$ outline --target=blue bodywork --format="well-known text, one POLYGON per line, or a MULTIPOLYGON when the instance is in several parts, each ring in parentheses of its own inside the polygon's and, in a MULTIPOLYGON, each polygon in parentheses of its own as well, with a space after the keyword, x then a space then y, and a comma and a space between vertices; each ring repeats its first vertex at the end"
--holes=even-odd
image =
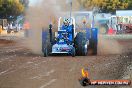
POLYGON ((71 54, 73 46, 72 41, 73 43, 73 37, 74 37, 72 33, 73 29, 72 30, 72 25, 67 26, 63 25, 58 32, 58 37, 57 35, 56 41, 52 47, 52 53, 66 53, 71 54))
POLYGON ((91 31, 92 31, 91 38, 92 39, 97 42, 98 42, 98 29, 96 28, 92 28, 91 31))
POLYGON ((64 25, 62 26, 60 31, 58 31, 59 36, 57 37, 59 38, 63 37, 62 34, 61 30, 62 31, 65 31, 62 33, 66 33, 68 38, 68 41, 71 42, 72 42, 72 40, 74 36, 72 35, 73 29, 73 25, 66 26, 64 25))

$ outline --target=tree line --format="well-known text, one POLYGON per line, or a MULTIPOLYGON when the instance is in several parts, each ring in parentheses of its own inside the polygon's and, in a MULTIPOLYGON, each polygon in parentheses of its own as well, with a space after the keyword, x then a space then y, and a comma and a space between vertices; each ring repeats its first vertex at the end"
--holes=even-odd
POLYGON ((15 18, 23 13, 25 9, 28 5, 29 1, 27 0, 0 0, 0 19, 15 19, 15 18))
POLYGON ((94 8, 98 9, 99 12, 109 13, 113 13, 114 14, 116 10, 132 10, 132 0, 78 0, 78 1, 82 7, 88 10, 90 10, 94 8))
MULTIPOLYGON (((87 10, 93 10, 91 9, 96 8, 99 12, 108 13, 112 13, 114 14, 116 10, 124 10, 129 9, 127 10, 132 10, 132 0, 75 0, 78 1, 81 6, 82 9, 82 7, 87 10)), ((14 19, 18 16, 24 13, 26 7, 27 9, 29 2, 29 0, 0 0, 0 19, 14 19)))

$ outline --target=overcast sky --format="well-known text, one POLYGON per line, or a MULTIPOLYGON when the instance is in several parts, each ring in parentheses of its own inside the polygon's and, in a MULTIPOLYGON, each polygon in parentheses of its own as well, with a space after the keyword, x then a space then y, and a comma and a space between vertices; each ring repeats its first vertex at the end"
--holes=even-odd
MULTIPOLYGON (((31 6, 35 5, 38 1, 42 1, 40 0, 29 0, 30 2, 29 6, 30 5, 31 6)), ((72 1, 73 0, 64 0, 64 2, 68 3, 72 1)), ((52 1, 54 2, 55 0, 52 1)), ((49 0, 49 1, 50 1, 51 0, 49 0)))
POLYGON ((29 6, 30 5, 31 6, 35 4, 38 0, 29 0, 30 2, 29 6))

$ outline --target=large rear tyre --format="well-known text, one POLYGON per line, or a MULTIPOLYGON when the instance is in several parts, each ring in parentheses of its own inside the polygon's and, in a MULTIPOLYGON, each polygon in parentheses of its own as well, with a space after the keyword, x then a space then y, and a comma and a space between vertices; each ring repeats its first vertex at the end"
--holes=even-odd
POLYGON ((86 33, 79 32, 76 37, 75 40, 75 42, 76 54, 80 56, 86 56, 87 54, 87 50, 88 50, 87 46, 86 33))

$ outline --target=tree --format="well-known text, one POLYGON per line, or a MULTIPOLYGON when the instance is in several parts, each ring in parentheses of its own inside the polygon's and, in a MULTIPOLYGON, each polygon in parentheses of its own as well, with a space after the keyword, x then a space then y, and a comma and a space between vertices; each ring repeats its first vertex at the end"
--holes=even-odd
POLYGON ((128 8, 126 9, 131 10, 132 10, 132 0, 128 0, 128 8))
POLYGON ((79 4, 82 4, 84 8, 91 9, 94 7, 101 11, 102 12, 106 12, 115 13, 116 10, 125 9, 128 7, 128 1, 130 0, 77 0, 81 3, 79 4))
POLYGON ((23 7, 22 2, 21 4, 19 0, 0 0, 0 18, 10 19, 11 18, 15 19, 16 17, 23 13, 24 9, 24 5, 23 7))
POLYGON ((128 2, 125 0, 106 0, 102 1, 106 4, 103 4, 103 5, 98 8, 100 8, 102 12, 108 12, 115 13, 117 9, 118 10, 122 10, 127 8, 128 6, 128 2))

